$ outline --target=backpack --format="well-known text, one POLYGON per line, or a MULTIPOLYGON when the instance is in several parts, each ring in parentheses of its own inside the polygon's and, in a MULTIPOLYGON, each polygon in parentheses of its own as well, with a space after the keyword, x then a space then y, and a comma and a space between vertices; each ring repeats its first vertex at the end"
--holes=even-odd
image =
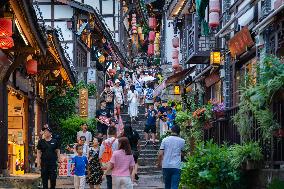
POLYGON ((149 100, 153 100, 154 99, 153 94, 154 90, 149 88, 147 89, 146 90, 146 99, 149 100))
POLYGON ((102 155, 101 159, 101 163, 105 163, 109 162, 111 158, 113 153, 112 148, 112 146, 116 139, 115 139, 110 143, 106 143, 104 140, 103 144, 105 147, 105 149, 102 155))

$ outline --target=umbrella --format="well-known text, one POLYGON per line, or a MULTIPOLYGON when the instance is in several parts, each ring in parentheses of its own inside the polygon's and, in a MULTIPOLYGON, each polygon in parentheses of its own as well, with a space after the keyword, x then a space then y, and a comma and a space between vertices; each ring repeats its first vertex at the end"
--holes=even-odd
POLYGON ((154 79, 157 79, 152 76, 147 76, 141 79, 145 82, 156 80, 154 79))

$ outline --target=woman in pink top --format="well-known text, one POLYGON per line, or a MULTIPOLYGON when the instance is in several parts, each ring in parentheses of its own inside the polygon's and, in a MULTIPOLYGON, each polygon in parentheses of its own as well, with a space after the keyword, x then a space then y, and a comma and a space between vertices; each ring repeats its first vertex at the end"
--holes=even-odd
POLYGON ((112 188, 117 189, 133 189, 133 187, 132 180, 130 175, 132 174, 133 168, 135 164, 130 145, 128 140, 126 137, 122 137, 118 139, 119 145, 119 150, 113 152, 113 154, 109 165, 108 170, 112 170, 112 188))

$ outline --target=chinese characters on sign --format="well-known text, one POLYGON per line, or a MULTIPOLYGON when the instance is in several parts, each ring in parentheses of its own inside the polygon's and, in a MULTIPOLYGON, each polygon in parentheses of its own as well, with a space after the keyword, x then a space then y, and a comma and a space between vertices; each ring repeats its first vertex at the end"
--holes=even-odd
POLYGON ((245 52, 247 49, 247 47, 250 47, 254 45, 254 43, 253 41, 250 33, 248 27, 245 27, 232 38, 228 41, 228 45, 231 53, 231 56, 234 57, 238 56, 245 52))
POLYGON ((80 89, 79 92, 79 113, 81 114, 78 114, 82 117, 87 117, 88 115, 88 89, 80 89))

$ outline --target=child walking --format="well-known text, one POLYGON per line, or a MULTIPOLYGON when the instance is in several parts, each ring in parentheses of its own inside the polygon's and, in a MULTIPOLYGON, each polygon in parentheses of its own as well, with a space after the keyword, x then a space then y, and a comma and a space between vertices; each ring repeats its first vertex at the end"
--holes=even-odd
POLYGON ((88 164, 88 160, 86 156, 83 156, 83 146, 81 145, 77 145, 76 148, 77 155, 73 158, 72 163, 73 163, 72 168, 74 171, 74 185, 75 189, 84 189, 86 184, 86 172, 88 164))

